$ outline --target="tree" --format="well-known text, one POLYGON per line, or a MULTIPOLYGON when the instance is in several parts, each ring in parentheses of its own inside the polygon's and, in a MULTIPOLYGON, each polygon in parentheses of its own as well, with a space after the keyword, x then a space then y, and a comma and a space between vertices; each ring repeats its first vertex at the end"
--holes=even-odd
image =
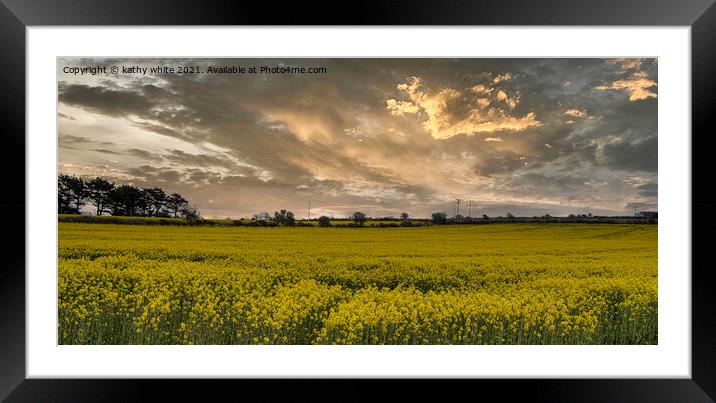
POLYGON ((72 207, 73 195, 71 189, 67 186, 65 177, 67 175, 59 175, 58 180, 58 213, 63 214, 67 214, 75 212, 72 207))
POLYGON ((326 216, 320 216, 318 220, 318 223, 320 227, 327 227, 331 226, 330 218, 326 216))
POLYGON ((178 193, 173 193, 167 197, 166 196, 165 203, 166 207, 172 215, 176 218, 180 212, 182 208, 187 207, 188 201, 178 193))
POLYGON ((412 222, 410 218, 409 219, 409 215, 407 212, 403 212, 400 216, 402 221, 401 221, 400 225, 403 226, 412 226, 412 222))
POLYGON ((482 217, 484 219, 489 219, 489 216, 485 214, 483 214, 482 217))
POLYGON ((65 195, 69 198, 70 212, 80 214, 81 210, 85 203, 87 196, 87 190, 85 182, 82 178, 68 175, 60 175, 58 181, 62 184, 61 188, 65 190, 65 195), (74 203, 74 207, 70 206, 74 203))
POLYGON ((436 213, 432 213, 432 222, 435 224, 446 224, 447 222, 447 214, 444 212, 434 212, 436 213))
POLYGON ((198 220, 202 218, 200 215, 198 210, 196 206, 190 205, 186 204, 188 205, 186 205, 180 209, 180 212, 181 216, 191 221, 196 220, 198 220))
POLYGON ((252 219, 255 220, 270 220, 271 218, 270 214, 267 212, 259 212, 261 213, 253 214, 252 219))
POLYGON ((289 211, 286 213, 285 220, 285 225, 292 226, 296 225, 295 224, 295 220, 294 213, 293 213, 289 211))
POLYGON ((104 212, 109 212, 107 205, 109 199, 110 193, 115 187, 114 183, 108 181, 100 177, 96 177, 86 183, 87 191, 87 199, 96 207, 95 214, 100 217, 104 212))
POLYGON ((351 218, 355 225, 359 226, 363 226, 367 219, 366 215, 364 213, 360 212, 354 212, 351 218))
POLYGON ((153 188, 146 188, 142 190, 145 196, 147 211, 147 215, 152 216, 152 215, 157 216, 161 215, 161 211, 165 206, 167 196, 166 195, 163 189, 155 187, 153 188))
POLYGON ((142 193, 140 189, 130 185, 122 185, 110 190, 107 205, 112 215, 131 216, 138 215, 142 206, 142 193))
POLYGON ((281 210, 280 212, 275 212, 274 217, 277 224, 284 226, 295 226, 295 218, 293 213, 289 211, 285 210, 281 210))
POLYGON ((512 219, 516 217, 510 212, 508 212, 506 216, 508 219, 512 219))

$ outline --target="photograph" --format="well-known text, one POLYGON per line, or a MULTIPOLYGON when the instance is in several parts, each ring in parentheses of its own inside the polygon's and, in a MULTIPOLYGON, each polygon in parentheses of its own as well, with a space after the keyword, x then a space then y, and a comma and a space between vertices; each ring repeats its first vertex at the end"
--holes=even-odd
POLYGON ((658 72, 659 57, 574 58, 168 58, 88 57, 57 57, 57 345, 658 345, 658 72))

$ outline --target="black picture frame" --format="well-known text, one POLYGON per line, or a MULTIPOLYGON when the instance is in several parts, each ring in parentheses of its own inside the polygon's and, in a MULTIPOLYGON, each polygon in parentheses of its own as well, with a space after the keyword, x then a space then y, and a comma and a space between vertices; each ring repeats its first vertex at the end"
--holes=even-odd
POLYGON ((193 2, 162 0, 126 1, 74 0, 0 0, 0 123, 5 155, 0 160, 6 187, 1 200, 6 237, 3 243, 3 269, 0 274, 0 399, 11 401, 111 401, 187 398, 213 399, 228 392, 231 399, 239 399, 248 387, 263 394, 267 400, 277 400, 280 395, 296 398, 304 396, 317 400, 364 400, 378 397, 404 400, 413 397, 430 398, 451 401, 468 391, 468 396, 489 396, 493 393, 511 398, 522 396, 526 401, 596 401, 702 402, 716 400, 716 300, 708 256, 710 221, 716 202, 710 191, 710 154, 714 151, 713 114, 716 98, 716 7, 713 0, 672 1, 662 0, 594 0, 426 1, 358 2, 354 4, 310 2, 193 2), (692 211, 683 217, 691 221, 692 268, 692 379, 520 379, 451 381, 395 380, 389 385, 382 385, 386 380, 319 380, 340 391, 341 396, 319 391, 318 380, 281 380, 278 387, 275 380, 134 380, 26 379, 25 314, 25 216, 33 213, 25 207, 25 175, 19 175, 19 166, 25 167, 25 122, 26 26, 126 25, 464 25, 595 26, 691 26, 692 100, 692 211))

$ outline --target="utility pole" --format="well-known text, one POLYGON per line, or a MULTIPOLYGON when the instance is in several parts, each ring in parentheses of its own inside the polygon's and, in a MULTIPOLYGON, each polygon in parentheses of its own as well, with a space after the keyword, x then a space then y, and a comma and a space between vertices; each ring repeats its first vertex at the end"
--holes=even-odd
POLYGON ((456 199, 456 216, 459 216, 459 211, 461 199, 456 199))
POLYGON ((468 216, 466 217, 471 217, 471 202, 473 201, 469 200, 468 203, 469 203, 468 206, 468 216))
POLYGON ((308 221, 310 221, 311 211, 311 202, 309 199, 308 204, 308 221))

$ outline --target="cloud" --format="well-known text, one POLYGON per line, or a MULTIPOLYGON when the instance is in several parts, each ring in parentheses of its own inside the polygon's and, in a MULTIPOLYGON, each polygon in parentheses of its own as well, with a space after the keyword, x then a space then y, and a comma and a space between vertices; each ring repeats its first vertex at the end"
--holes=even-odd
POLYGON ((620 65, 624 70, 639 69, 643 60, 640 58, 617 58, 613 59, 607 59, 606 62, 620 65))
POLYGON ((569 109, 564 112, 563 115, 568 116, 580 118, 584 118, 589 116, 588 112, 586 110, 582 110, 573 108, 574 109, 569 109))
POLYGON ((497 93, 496 97, 498 101, 502 101, 506 103, 509 107, 510 109, 514 109, 518 103, 520 98, 519 94, 513 97, 509 97, 504 91, 500 90, 497 93))
POLYGON ((493 82, 495 84, 497 84, 503 81, 507 81, 511 79, 512 77, 510 73, 508 72, 509 73, 502 74, 498 74, 498 75, 494 77, 493 82))
POLYGON ((144 114, 154 106, 153 100, 146 96, 142 91, 132 90, 117 90, 99 86, 91 86, 83 84, 63 84, 61 83, 59 87, 59 93, 58 97, 60 102, 69 105, 81 105, 88 109, 112 116, 140 115, 144 114))
MULTIPOLYGON (((386 103, 388 109, 393 115, 400 116, 422 112, 426 118, 422 123, 423 128, 429 132, 435 139, 445 139, 460 135, 472 136, 481 133, 490 133, 504 131, 522 131, 531 127, 538 127, 542 125, 534 112, 529 112, 522 117, 514 116, 500 107, 488 107, 491 103, 489 98, 482 96, 470 98, 468 93, 477 93, 481 95, 488 95, 494 92, 483 87, 471 86, 470 91, 462 92, 452 88, 440 88, 436 90, 425 89, 421 78, 416 76, 410 76, 405 83, 398 84, 397 89, 405 93, 410 101, 398 101, 389 98, 386 103)), ((494 100, 506 103, 509 109, 513 109, 519 101, 519 95, 510 97, 502 90, 498 90, 493 97, 494 100)))
POLYGON ((638 190, 640 195, 643 196, 652 197, 656 197, 658 194, 658 184, 654 183, 645 183, 647 184, 640 185, 635 187, 636 190, 638 190))
POLYGON ((652 89, 657 86, 657 82, 649 78, 649 73, 641 68, 643 60, 637 58, 633 59, 615 59, 607 60, 607 63, 617 64, 622 67, 621 72, 626 74, 624 78, 614 80, 611 84, 594 86, 595 90, 623 90, 629 94, 629 101, 638 101, 650 98, 657 98, 657 93, 652 89))
POLYGON ((482 84, 478 84, 472 87, 471 86, 471 91, 482 95, 491 94, 494 90, 494 88, 482 84))
POLYGON ((611 89, 618 90, 624 90, 629 93, 629 101, 637 101, 657 97, 656 93, 649 90, 657 84, 654 81, 647 79, 634 76, 632 78, 614 81, 611 85, 605 86, 604 85, 593 87, 598 90, 607 90, 611 89))
POLYGON ((134 156, 146 161, 161 161, 162 159, 160 155, 144 150, 135 148, 131 148, 125 151, 127 155, 134 156))
POLYGON ((643 139, 632 142, 622 141, 604 145, 603 150, 604 156, 608 164, 617 169, 652 172, 656 172, 658 167, 657 161, 658 147, 658 141, 656 136, 643 139))
POLYGON ((151 166, 149 165, 143 165, 128 170, 128 173, 143 182, 160 183, 170 183, 175 185, 184 182, 184 173, 178 170, 168 168, 151 166))
POLYGON ((77 144, 84 144, 93 142, 89 138, 81 136, 77 136, 65 134, 60 133, 58 140, 60 146, 66 145, 77 144))
POLYGON ((397 101, 394 99, 389 99, 385 102, 387 107, 393 115, 398 116, 402 116, 405 114, 412 114, 417 113, 420 109, 417 105, 412 102, 408 101, 397 101))
POLYGON ((121 155, 121 154, 115 151, 110 150, 106 149, 92 149, 92 151, 98 152, 106 154, 117 155, 121 155))
POLYGON ((658 207, 658 203, 651 201, 633 201, 629 202, 624 206, 626 210, 632 212, 635 210, 638 212, 641 211, 645 211, 656 210, 658 207))

